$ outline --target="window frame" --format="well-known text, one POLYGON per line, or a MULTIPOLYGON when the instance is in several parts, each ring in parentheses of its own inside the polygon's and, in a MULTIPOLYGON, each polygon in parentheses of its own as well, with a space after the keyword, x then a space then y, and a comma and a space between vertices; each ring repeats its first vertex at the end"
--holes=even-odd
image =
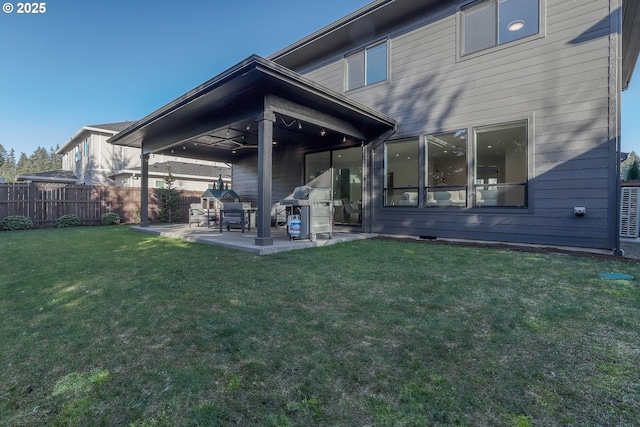
POLYGON ((496 2, 496 17, 498 18, 498 0, 474 0, 459 6, 456 16, 456 35, 457 39, 456 48, 456 62, 474 58, 500 50, 517 46, 546 36, 546 14, 547 0, 538 0, 538 32, 515 40, 499 43, 498 30, 499 20, 496 20, 495 26, 496 38, 496 45, 468 53, 464 53, 464 41, 465 31, 463 15, 464 11, 488 2, 496 2))
POLYGON ((423 178, 421 175, 421 169, 424 162, 423 158, 424 148, 423 138, 419 137, 411 137, 387 141, 383 144, 383 163, 382 168, 383 172, 382 195, 382 206, 386 208, 417 208, 421 207, 421 188, 424 187, 423 182, 423 178), (389 188, 389 182, 397 178, 393 175, 389 175, 388 145, 399 144, 402 143, 416 143, 416 154, 417 167, 415 179, 416 185, 403 186, 397 187, 395 185, 389 188), (414 200, 409 199, 404 205, 400 203, 396 204, 389 192, 391 190, 397 190, 400 195, 406 192, 417 193, 414 200))
POLYGON ((496 209, 525 210, 530 208, 529 186, 532 178, 531 165, 533 139, 532 128, 532 120, 525 118, 511 120, 499 121, 489 124, 480 124, 470 127, 470 140, 472 145, 473 161, 472 160, 473 167, 469 172, 472 207, 484 210, 490 208, 496 209), (495 129, 518 125, 523 123, 525 127, 526 140, 525 167, 526 165, 525 181, 511 182, 489 182, 481 184, 477 182, 478 178, 478 131, 484 129, 491 128, 495 129), (523 196, 524 205, 491 205, 487 204, 483 205, 478 205, 477 195, 477 191, 481 191, 480 187, 486 190, 496 190, 514 188, 522 188, 524 193, 523 196))
MULTIPOLYGON (((464 123, 459 122, 450 126, 427 129, 422 135, 417 137, 419 142, 419 171, 418 202, 410 207, 417 207, 431 211, 435 211, 434 203, 429 204, 428 190, 434 188, 428 185, 428 155, 427 138, 431 136, 450 133, 465 130, 467 135, 466 158, 467 167, 466 202, 464 206, 450 204, 456 212, 503 212, 508 211, 515 214, 527 214, 533 212, 534 208, 530 189, 535 176, 534 165, 535 131, 534 114, 530 113, 464 123), (526 180, 522 182, 491 183, 477 184, 476 179, 477 151, 476 130, 484 128, 499 127, 522 122, 526 127, 526 180), (519 186, 524 188, 524 205, 476 205, 476 190, 478 186, 513 187, 519 186)), ((385 209, 400 207, 388 202, 387 163, 387 144, 397 142, 413 140, 412 136, 401 139, 386 141, 383 146, 380 181, 381 207, 385 209)), ((441 188, 448 191, 447 187, 452 190, 459 190, 466 186, 461 184, 445 185, 441 188)), ((406 187, 407 190, 415 190, 415 187, 406 187)), ((398 187, 393 188, 397 190, 405 189, 398 187)), ((444 204, 438 207, 450 207, 444 204)))
MULTIPOLYGON (((423 135, 424 145, 424 160, 423 164, 425 177, 424 192, 424 207, 429 208, 442 208, 446 207, 461 208, 465 208, 469 206, 469 185, 470 165, 471 157, 469 128, 467 127, 461 127, 452 131, 438 132, 428 133, 423 135), (430 157, 430 148, 429 150, 430 137, 435 140, 444 135, 451 134, 455 135, 463 131, 465 143, 463 149, 464 157, 463 162, 465 171, 464 174, 465 180, 464 184, 456 183, 458 184, 447 183, 444 177, 444 171, 440 170, 442 181, 438 184, 429 184, 431 173, 438 173, 438 170, 431 171, 429 167, 430 157), (438 190, 449 192, 451 196, 455 195, 450 191, 464 191, 464 195, 459 193, 457 197, 441 202, 437 201, 437 196, 438 190)), ((449 150, 454 149, 453 144, 449 150)))
POLYGON ((349 52, 343 56, 343 72, 344 92, 347 92, 382 83, 389 81, 390 73, 390 45, 388 37, 383 39, 378 40, 365 46, 349 52), (385 67, 385 78, 371 82, 367 82, 368 71, 369 67, 368 52, 382 45, 385 45, 385 59, 384 63, 385 67), (350 87, 349 82, 349 59, 363 53, 364 59, 364 64, 362 72, 363 73, 362 78, 363 84, 354 87, 350 87))

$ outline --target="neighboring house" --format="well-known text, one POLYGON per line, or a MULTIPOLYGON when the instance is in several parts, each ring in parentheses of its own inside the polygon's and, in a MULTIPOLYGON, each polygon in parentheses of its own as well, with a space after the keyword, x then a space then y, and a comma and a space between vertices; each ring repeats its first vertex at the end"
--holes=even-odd
POLYGON ((181 147, 193 157, 232 163, 234 188, 243 199, 257 205, 259 214, 257 245, 272 245, 268 207, 326 170, 333 169, 333 198, 356 212, 361 230, 379 233, 572 246, 618 250, 620 119, 620 92, 628 87, 640 50, 640 8, 637 1, 607 0, 574 1, 558 0, 377 0, 265 59, 254 55, 187 93, 109 140, 114 144, 141 149, 145 159, 181 147))
MULTIPOLYGON (((165 180, 170 174, 175 180, 173 184, 174 188, 179 189, 186 189, 196 191, 205 191, 215 186, 220 176, 222 175, 223 181, 227 186, 231 185, 230 169, 226 166, 219 166, 208 164, 199 164, 187 162, 171 161, 149 164, 148 182, 150 187, 161 188, 165 187, 165 180)), ((109 175, 109 178, 123 186, 132 187, 140 187, 141 167, 135 167, 117 171, 109 175)))
MULTIPOLYGON (((111 137, 137 122, 125 122, 85 126, 78 130, 67 143, 57 150, 57 154, 63 155, 62 166, 64 170, 72 172, 77 178, 77 184, 96 185, 108 185, 139 187, 140 151, 129 147, 115 146, 106 142, 111 137)), ((221 173, 226 181, 230 183, 230 167, 217 162, 182 158, 169 153, 165 155, 157 155, 152 157, 150 163, 156 165, 153 169, 154 174, 149 177, 149 188, 158 187, 170 170, 174 175, 180 174, 174 185, 177 189, 203 191, 216 181, 221 173)))
POLYGON ((62 170, 55 171, 50 171, 26 174, 18 175, 16 179, 17 182, 26 182, 69 185, 69 184, 77 184, 77 178, 72 171, 62 170))

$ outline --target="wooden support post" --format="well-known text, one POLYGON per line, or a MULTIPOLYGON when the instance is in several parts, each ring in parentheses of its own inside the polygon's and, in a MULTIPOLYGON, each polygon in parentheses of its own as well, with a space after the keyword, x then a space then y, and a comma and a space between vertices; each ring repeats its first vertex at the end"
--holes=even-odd
POLYGON ((149 180, 149 154, 141 154, 141 188, 140 219, 140 227, 149 227, 148 210, 148 206, 149 188, 148 184, 149 180))
POLYGON ((257 223, 257 236, 254 243, 259 246, 269 246, 273 245, 273 239, 271 236, 271 215, 272 181, 272 153, 273 131, 273 125, 275 121, 275 113, 271 110, 265 109, 261 115, 257 118, 258 126, 258 209, 256 221, 257 223))

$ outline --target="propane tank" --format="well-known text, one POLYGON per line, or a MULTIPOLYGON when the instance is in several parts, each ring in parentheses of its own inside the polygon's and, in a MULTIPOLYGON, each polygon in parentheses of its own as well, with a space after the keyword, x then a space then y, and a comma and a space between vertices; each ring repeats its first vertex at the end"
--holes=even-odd
POLYGON ((300 236, 301 230, 301 222, 300 215, 291 215, 288 219, 288 233, 291 237, 293 239, 300 236))

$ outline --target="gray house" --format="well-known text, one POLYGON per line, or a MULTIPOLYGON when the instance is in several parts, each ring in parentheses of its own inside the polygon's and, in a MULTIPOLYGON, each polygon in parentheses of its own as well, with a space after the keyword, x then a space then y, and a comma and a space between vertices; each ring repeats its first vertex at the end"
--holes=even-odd
MULTIPOLYGON (((269 207, 321 173, 332 168, 334 198, 358 213, 354 231, 423 236, 618 249, 618 190, 620 138, 620 94, 629 84, 640 48, 640 11, 637 1, 609 0, 572 1, 558 0, 378 0, 266 58, 252 56, 154 112, 110 139, 113 144, 139 148, 145 157, 179 148, 183 156, 232 163, 234 190, 258 207, 258 245, 272 245, 269 207)), ((149 166, 143 160, 142 174, 149 166)))

